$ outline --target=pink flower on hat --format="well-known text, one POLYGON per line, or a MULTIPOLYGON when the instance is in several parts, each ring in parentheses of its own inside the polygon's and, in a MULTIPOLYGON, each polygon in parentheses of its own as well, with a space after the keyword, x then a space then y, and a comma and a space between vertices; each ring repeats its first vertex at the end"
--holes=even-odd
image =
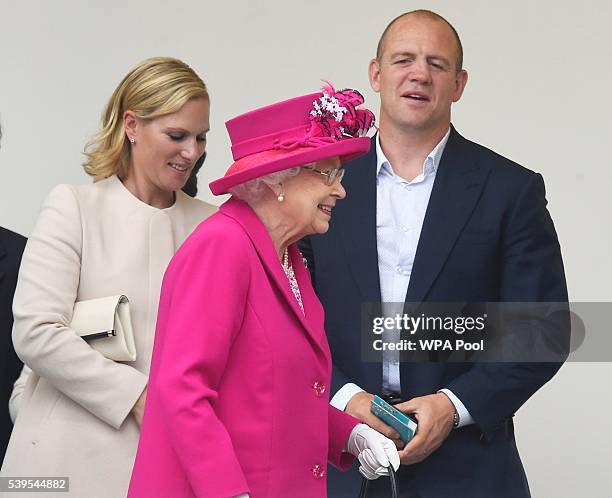
POLYGON ((310 119, 313 127, 312 136, 327 136, 340 140, 344 138, 354 138, 365 136, 369 129, 374 125, 375 117, 369 109, 357 109, 358 106, 364 103, 364 98, 358 91, 351 89, 336 91, 330 83, 326 82, 322 96, 313 102, 313 109, 310 113, 310 119))

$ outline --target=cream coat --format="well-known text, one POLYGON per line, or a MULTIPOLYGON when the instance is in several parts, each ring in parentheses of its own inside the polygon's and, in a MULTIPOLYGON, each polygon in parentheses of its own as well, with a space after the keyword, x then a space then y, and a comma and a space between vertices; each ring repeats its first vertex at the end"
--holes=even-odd
MULTIPOLYGON (((162 278, 168 262, 181 244, 199 222, 214 212, 216 208, 179 192, 172 208, 160 210, 143 203, 131 194, 115 176, 103 181, 85 186, 58 185, 48 196, 24 253, 14 303, 14 320, 13 339, 17 353, 33 371, 25 386, 17 419, 1 471, 1 476, 68 476, 70 480, 70 496, 81 498, 118 498, 126 496, 139 436, 139 429, 130 412, 147 383, 162 278), (135 362, 117 363, 107 359, 91 348, 68 327, 75 301, 125 293, 129 297, 138 358, 135 362)), ((41 498, 48 494, 37 492, 31 498, 41 498)))

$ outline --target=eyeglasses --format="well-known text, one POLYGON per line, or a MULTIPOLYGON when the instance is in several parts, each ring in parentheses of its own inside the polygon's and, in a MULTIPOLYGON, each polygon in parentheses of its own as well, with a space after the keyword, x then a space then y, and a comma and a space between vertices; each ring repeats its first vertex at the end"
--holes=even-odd
POLYGON ((313 166, 304 166, 304 169, 317 173, 326 177, 325 183, 329 186, 333 185, 337 179, 340 183, 344 176, 345 172, 344 168, 340 167, 326 170, 325 171, 321 171, 317 169, 313 166))

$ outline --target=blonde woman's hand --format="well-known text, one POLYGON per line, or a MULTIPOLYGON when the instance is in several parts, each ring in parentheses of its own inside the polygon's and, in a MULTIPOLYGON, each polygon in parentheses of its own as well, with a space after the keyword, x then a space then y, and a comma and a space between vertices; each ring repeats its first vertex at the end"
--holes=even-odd
POLYGON ((141 427, 143 418, 146 399, 147 389, 145 388, 133 407, 131 411, 138 426, 141 427))

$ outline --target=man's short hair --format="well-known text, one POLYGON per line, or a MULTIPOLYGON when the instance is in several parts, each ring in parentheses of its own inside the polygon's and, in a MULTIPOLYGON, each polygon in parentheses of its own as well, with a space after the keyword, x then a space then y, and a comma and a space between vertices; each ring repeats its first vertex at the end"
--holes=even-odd
POLYGON ((444 18, 438 14, 432 11, 423 9, 419 9, 401 14, 391 21, 384 30, 380 38, 377 46, 376 59, 380 61, 383 54, 384 42, 387 35, 392 26, 398 21, 406 16, 413 15, 426 18, 432 20, 444 22, 451 30, 457 43, 457 50, 456 69, 458 73, 463 68, 463 49, 461 41, 457 32, 453 26, 444 18))

